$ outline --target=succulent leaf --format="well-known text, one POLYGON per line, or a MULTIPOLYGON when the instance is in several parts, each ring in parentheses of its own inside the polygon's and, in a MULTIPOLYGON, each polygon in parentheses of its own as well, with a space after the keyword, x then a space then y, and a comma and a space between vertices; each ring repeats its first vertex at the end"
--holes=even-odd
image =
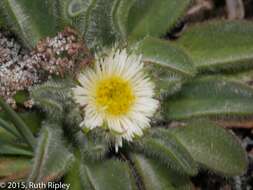
POLYGON ((208 23, 198 24, 190 27, 175 43, 184 49, 192 59, 197 68, 201 71, 205 71, 218 72, 221 70, 238 70, 253 67, 252 61, 253 57, 252 53, 253 49, 253 26, 252 22, 242 21, 213 21, 208 23))
POLYGON ((203 166, 222 174, 228 176, 232 176, 239 175, 243 174, 246 170, 247 166, 247 159, 245 151, 235 137, 224 129, 217 125, 206 120, 200 120, 196 121, 190 122, 183 127, 179 127, 172 130, 171 131, 183 145, 189 152, 194 159, 203 166))

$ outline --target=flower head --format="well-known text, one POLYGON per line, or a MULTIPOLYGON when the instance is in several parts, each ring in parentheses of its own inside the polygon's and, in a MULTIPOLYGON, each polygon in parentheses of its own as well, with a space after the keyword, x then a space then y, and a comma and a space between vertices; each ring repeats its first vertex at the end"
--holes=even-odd
POLYGON ((153 98, 154 94, 154 85, 145 74, 144 71, 140 56, 130 55, 127 54, 126 50, 113 52, 103 60, 98 60, 95 64, 94 68, 90 68, 80 75, 78 80, 79 80, 80 85, 73 89, 74 98, 76 102, 82 106, 85 115, 83 121, 80 125, 90 129, 103 126, 110 130, 115 135, 116 141, 116 149, 120 146, 122 146, 122 139, 132 141, 135 136, 143 136, 143 129, 150 127, 150 118, 154 113, 158 106, 158 101, 153 98))

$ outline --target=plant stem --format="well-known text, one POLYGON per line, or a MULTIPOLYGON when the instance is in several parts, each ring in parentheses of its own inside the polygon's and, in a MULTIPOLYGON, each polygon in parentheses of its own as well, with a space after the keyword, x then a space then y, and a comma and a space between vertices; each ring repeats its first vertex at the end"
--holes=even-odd
POLYGON ((12 108, 0 97, 0 105, 10 117, 17 130, 24 138, 29 145, 33 148, 35 147, 36 142, 35 138, 30 130, 24 122, 12 108))

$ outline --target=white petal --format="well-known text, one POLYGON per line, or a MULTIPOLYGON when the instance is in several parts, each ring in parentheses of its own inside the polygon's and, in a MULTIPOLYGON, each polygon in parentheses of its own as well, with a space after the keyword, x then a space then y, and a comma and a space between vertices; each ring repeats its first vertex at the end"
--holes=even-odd
POLYGON ((143 63, 141 63, 141 56, 129 55, 125 49, 121 51, 115 51, 110 54, 104 59, 98 59, 93 69, 89 68, 79 76, 79 81, 81 85, 73 89, 74 100, 84 108, 85 115, 84 120, 81 124, 84 124, 87 128, 92 129, 96 127, 100 127, 105 121, 107 124, 109 129, 115 132, 115 148, 117 152, 122 145, 123 138, 128 141, 132 141, 135 136, 143 136, 143 129, 150 127, 150 119, 158 108, 159 102, 153 98, 155 86, 145 74, 143 68, 143 63), (115 75, 122 78, 123 80, 128 81, 133 91, 135 97, 135 101, 128 113, 118 116, 113 116, 107 113, 106 112, 106 108, 101 106, 96 105, 96 85, 102 80, 115 75))

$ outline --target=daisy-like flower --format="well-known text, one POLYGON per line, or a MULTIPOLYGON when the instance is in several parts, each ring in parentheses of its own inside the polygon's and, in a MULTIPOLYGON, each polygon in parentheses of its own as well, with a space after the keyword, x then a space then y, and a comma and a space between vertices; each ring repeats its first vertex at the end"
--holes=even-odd
POLYGON ((116 150, 122 146, 122 138, 128 141, 132 141, 134 137, 143 135, 143 129, 150 127, 150 118, 155 112, 158 106, 158 101, 154 99, 154 85, 146 75, 145 76, 143 65, 140 56, 130 55, 127 54, 126 50, 113 52, 109 56, 102 60, 97 60, 93 68, 86 69, 78 78, 80 85, 73 89, 74 100, 83 107, 84 115, 84 119, 80 126, 84 126, 91 130, 97 127, 105 127, 111 131, 115 136, 116 142, 115 146, 116 150))

